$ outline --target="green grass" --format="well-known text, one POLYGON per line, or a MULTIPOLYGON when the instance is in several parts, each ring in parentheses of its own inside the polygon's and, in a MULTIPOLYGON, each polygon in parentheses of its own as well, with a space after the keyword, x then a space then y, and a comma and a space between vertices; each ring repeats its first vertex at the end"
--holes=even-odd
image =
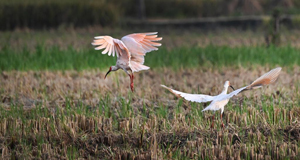
MULTIPOLYGON (((274 46, 267 48, 263 46, 251 47, 236 47, 234 48, 222 46, 208 46, 203 48, 195 47, 185 48, 185 47, 168 50, 162 47, 157 51, 147 54, 145 60, 145 65, 152 67, 150 68, 161 67, 171 67, 175 69, 186 67, 197 67, 199 66, 219 68, 218 67, 230 66, 234 67, 258 65, 265 65, 274 66, 279 65, 285 67, 291 67, 295 65, 300 65, 300 61, 294 57, 298 57, 300 53, 300 49, 294 48, 289 46, 279 47, 274 47, 274 46)), ((0 71, 21 70, 25 71, 30 70, 74 70, 97 69, 95 68, 105 69, 112 65, 115 65, 116 57, 110 57, 106 55, 102 55, 100 51, 96 51, 92 49, 88 50, 76 50, 70 47, 70 48, 63 50, 57 47, 51 47, 47 49, 43 46, 40 45, 36 47, 35 52, 25 48, 21 51, 17 51, 9 48, 3 48, 0 52, 0 71)))

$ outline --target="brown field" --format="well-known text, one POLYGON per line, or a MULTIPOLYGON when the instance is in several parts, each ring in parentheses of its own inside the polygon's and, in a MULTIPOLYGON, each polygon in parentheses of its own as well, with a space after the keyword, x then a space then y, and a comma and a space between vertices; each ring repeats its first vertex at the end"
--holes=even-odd
MULTIPOLYGON (((109 94, 115 97, 121 96, 125 97, 131 92, 129 86, 130 82, 129 77, 121 71, 110 73, 107 79, 104 79, 105 71, 91 70, 78 72, 76 71, 33 71, 23 72, 19 71, 3 72, 0 78, 0 83, 2 90, 1 94, 12 98, 16 95, 36 100, 41 99, 48 101, 52 101, 60 97, 69 97, 75 99, 83 99, 91 103, 88 105, 96 105, 98 98, 109 94)), ((161 92, 165 90, 159 84, 164 84, 178 90, 189 93, 196 92, 199 88, 199 92, 213 95, 218 94, 222 91, 224 82, 228 79, 236 89, 244 86, 248 84, 270 69, 268 68, 256 67, 258 68, 246 69, 242 68, 236 69, 225 68, 220 70, 214 70, 198 68, 192 69, 181 69, 177 71, 165 68, 157 69, 139 73, 135 73, 135 91, 132 97, 154 102, 157 101, 168 101, 175 98, 170 93, 161 92)), ((263 91, 266 94, 281 91, 289 94, 293 94, 292 90, 295 88, 295 82, 299 82, 299 68, 296 66, 293 73, 287 73, 283 70, 277 83, 276 84, 258 91, 253 91, 259 93, 263 91)))
POLYGON ((75 159, 79 158, 104 159, 175 159, 191 158, 228 159, 280 159, 287 158, 298 159, 300 150, 299 143, 300 136, 299 109, 299 101, 300 67, 295 67, 287 72, 284 68, 277 82, 267 87, 253 91, 249 91, 232 98, 225 108, 224 118, 225 130, 220 128, 219 112, 218 111, 214 129, 210 129, 212 112, 200 112, 207 104, 192 103, 178 100, 175 96, 161 88, 160 83, 181 91, 191 93, 199 93, 215 95, 221 92, 224 82, 228 79, 235 88, 239 88, 250 83, 271 68, 256 67, 254 68, 225 68, 218 70, 213 70, 205 68, 183 69, 176 71, 165 68, 151 70, 135 74, 135 94, 130 93, 129 78, 121 71, 112 73, 104 80, 105 71, 93 70, 79 72, 75 71, 34 71, 22 72, 18 71, 2 72, 0 76, 0 90, 2 113, 10 112, 14 109, 10 106, 20 106, 23 115, 28 117, 39 110, 42 114, 32 118, 18 118, 7 116, 0 119, 0 145, 2 158, 7 159, 15 158, 20 159, 26 159, 35 157, 57 159, 75 159), (82 105, 86 110, 88 114, 81 114, 75 111, 82 105), (31 144, 32 149, 28 148, 27 143, 31 144), (130 106, 129 111, 123 108, 130 106), (106 95, 111 98, 105 100, 106 95), (274 109, 267 109, 272 105, 274 109), (40 143, 39 137, 43 137, 40 143), (167 112, 166 116, 162 112, 167 112), (99 108, 107 108, 103 110, 99 108))

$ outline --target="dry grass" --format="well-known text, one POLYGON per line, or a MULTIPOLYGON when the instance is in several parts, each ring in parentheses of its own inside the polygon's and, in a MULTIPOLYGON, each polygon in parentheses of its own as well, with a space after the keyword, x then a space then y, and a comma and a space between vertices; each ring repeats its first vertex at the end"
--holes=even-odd
MULTIPOLYGON (((208 31, 195 28, 183 29, 163 29, 155 28, 151 30, 134 30, 113 29, 97 27, 90 27, 82 29, 65 28, 61 28, 57 30, 44 30, 38 31, 26 29, 9 32, 0 32, 1 35, 0 40, 0 49, 4 47, 9 47, 17 50, 25 47, 31 49, 35 49, 38 44, 43 44, 47 47, 58 46, 64 49, 71 47, 77 50, 84 49, 88 49, 92 48, 91 44, 93 37, 101 35, 109 35, 115 38, 120 38, 125 35, 135 32, 135 33, 140 32, 159 31, 159 36, 163 36, 162 45, 170 49, 178 46, 183 47, 197 46, 204 47, 208 45, 237 47, 240 46, 258 46, 265 45, 265 32, 260 30, 254 31, 241 31, 234 29, 208 31)), ((297 48, 300 48, 300 30, 282 30, 281 37, 282 45, 290 45, 297 48)))
POLYGON ((228 79, 235 88, 242 87, 269 70, 270 68, 255 67, 257 68, 224 68, 218 71, 205 68, 183 69, 176 71, 164 68, 138 73, 135 77, 135 91, 132 95, 129 86, 129 78, 122 72, 111 73, 106 80, 103 79, 105 72, 97 70, 77 72, 76 71, 54 72, 43 71, 37 72, 21 72, 17 71, 7 72, 2 72, 0 76, 1 117, 0 122, 0 148, 3 159, 53 158, 57 159, 98 158, 117 159, 191 159, 268 159, 299 158, 300 125, 299 120, 300 111, 298 107, 300 93, 298 89, 300 76, 299 67, 294 67, 294 70, 283 70, 277 83, 268 87, 251 92, 246 92, 232 99, 226 107, 224 116, 225 130, 220 129, 220 119, 216 120, 216 129, 210 130, 212 112, 200 112, 207 104, 190 103, 180 100, 159 86, 164 84, 178 90, 191 93, 218 94, 222 89, 223 83, 228 79))
MULTIPOLYGON (((230 80, 231 84, 236 88, 241 87, 248 84, 268 70, 267 68, 256 67, 251 69, 240 68, 238 69, 231 69, 211 70, 206 68, 182 69, 176 71, 164 68, 137 73, 136 72, 134 81, 135 85, 135 91, 133 95, 131 95, 129 88, 130 81, 128 76, 121 71, 114 72, 108 75, 108 79, 104 79, 104 77, 106 70, 101 71, 97 70, 85 71, 80 72, 74 71, 56 71, 52 72, 48 71, 42 71, 32 72, 34 71, 24 72, 15 71, 9 72, 2 72, 0 82, 2 91, 1 93, 8 96, 13 96, 17 95, 22 96, 30 96, 31 99, 41 99, 51 101, 55 100, 58 97, 67 97, 75 99, 82 99, 89 100, 98 99, 108 94, 114 97, 121 96, 126 97, 128 93, 134 98, 152 99, 155 101, 158 97, 161 98, 161 91, 163 90, 160 86, 161 83, 184 92, 200 92, 208 94, 218 94, 223 88, 223 84, 226 80, 230 80), (151 94, 147 94, 147 92, 151 92, 151 94)), ((273 86, 277 87, 278 84, 283 83, 285 84, 283 89, 289 90, 296 87, 294 83, 300 77, 297 73, 298 66, 294 68, 293 74, 284 72, 281 74, 279 82, 274 85, 267 88, 268 89, 263 89, 265 93, 273 92, 273 86)), ((169 95, 167 99, 173 96, 169 95)), ((99 102, 95 102, 94 105, 99 102)))

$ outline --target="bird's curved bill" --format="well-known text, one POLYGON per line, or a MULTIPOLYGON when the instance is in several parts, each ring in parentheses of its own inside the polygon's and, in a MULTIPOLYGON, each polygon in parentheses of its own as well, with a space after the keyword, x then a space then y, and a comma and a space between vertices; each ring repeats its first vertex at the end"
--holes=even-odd
POLYGON ((106 77, 111 71, 110 69, 106 74, 104 79, 106 79, 106 77))
POLYGON ((230 87, 234 90, 235 90, 233 86, 230 85, 230 87))

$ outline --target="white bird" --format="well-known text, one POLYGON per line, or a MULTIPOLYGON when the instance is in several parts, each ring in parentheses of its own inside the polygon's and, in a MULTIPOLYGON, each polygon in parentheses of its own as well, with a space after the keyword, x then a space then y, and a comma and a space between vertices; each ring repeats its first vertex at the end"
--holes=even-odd
MULTIPOLYGON (((257 79, 249 85, 236 90, 231 86, 229 81, 225 82, 223 91, 218 95, 214 96, 199 94, 189 94, 174 90, 163 85, 160 85, 163 87, 167 89, 172 93, 178 97, 182 97, 187 100, 193 102, 199 102, 199 103, 212 101, 209 106, 208 106, 204 109, 201 111, 211 110, 215 111, 221 109, 221 112, 220 117, 222 122, 222 114, 224 110, 224 106, 228 103, 229 99, 234 96, 243 91, 255 89, 259 88, 265 85, 267 85, 276 81, 278 77, 281 70, 281 66, 277 68, 273 69, 267 73, 266 73, 257 79), (227 93, 227 92, 229 85, 234 91, 228 94, 227 93)), ((221 127, 224 127, 223 121, 222 123, 221 127)), ((213 121, 214 117, 213 115, 212 119, 213 121)), ((213 123, 212 121, 212 126, 210 127, 213 127, 213 123)))
POLYGON ((135 33, 124 36, 121 40, 113 38, 110 36, 96 36, 92 44, 96 46, 95 50, 99 50, 104 49, 103 54, 108 54, 108 56, 112 55, 113 56, 117 55, 117 61, 115 66, 111 66, 108 72, 106 73, 105 78, 112 71, 116 71, 119 69, 123 69, 130 78, 131 82, 130 87, 133 92, 133 77, 134 79, 133 73, 143 70, 148 70, 150 67, 144 65, 144 57, 146 53, 154 50, 158 50, 157 46, 161 46, 161 44, 153 41, 159 41, 163 38, 156 36, 157 32, 151 32, 149 33, 135 33), (129 70, 131 73, 130 75, 129 70))

